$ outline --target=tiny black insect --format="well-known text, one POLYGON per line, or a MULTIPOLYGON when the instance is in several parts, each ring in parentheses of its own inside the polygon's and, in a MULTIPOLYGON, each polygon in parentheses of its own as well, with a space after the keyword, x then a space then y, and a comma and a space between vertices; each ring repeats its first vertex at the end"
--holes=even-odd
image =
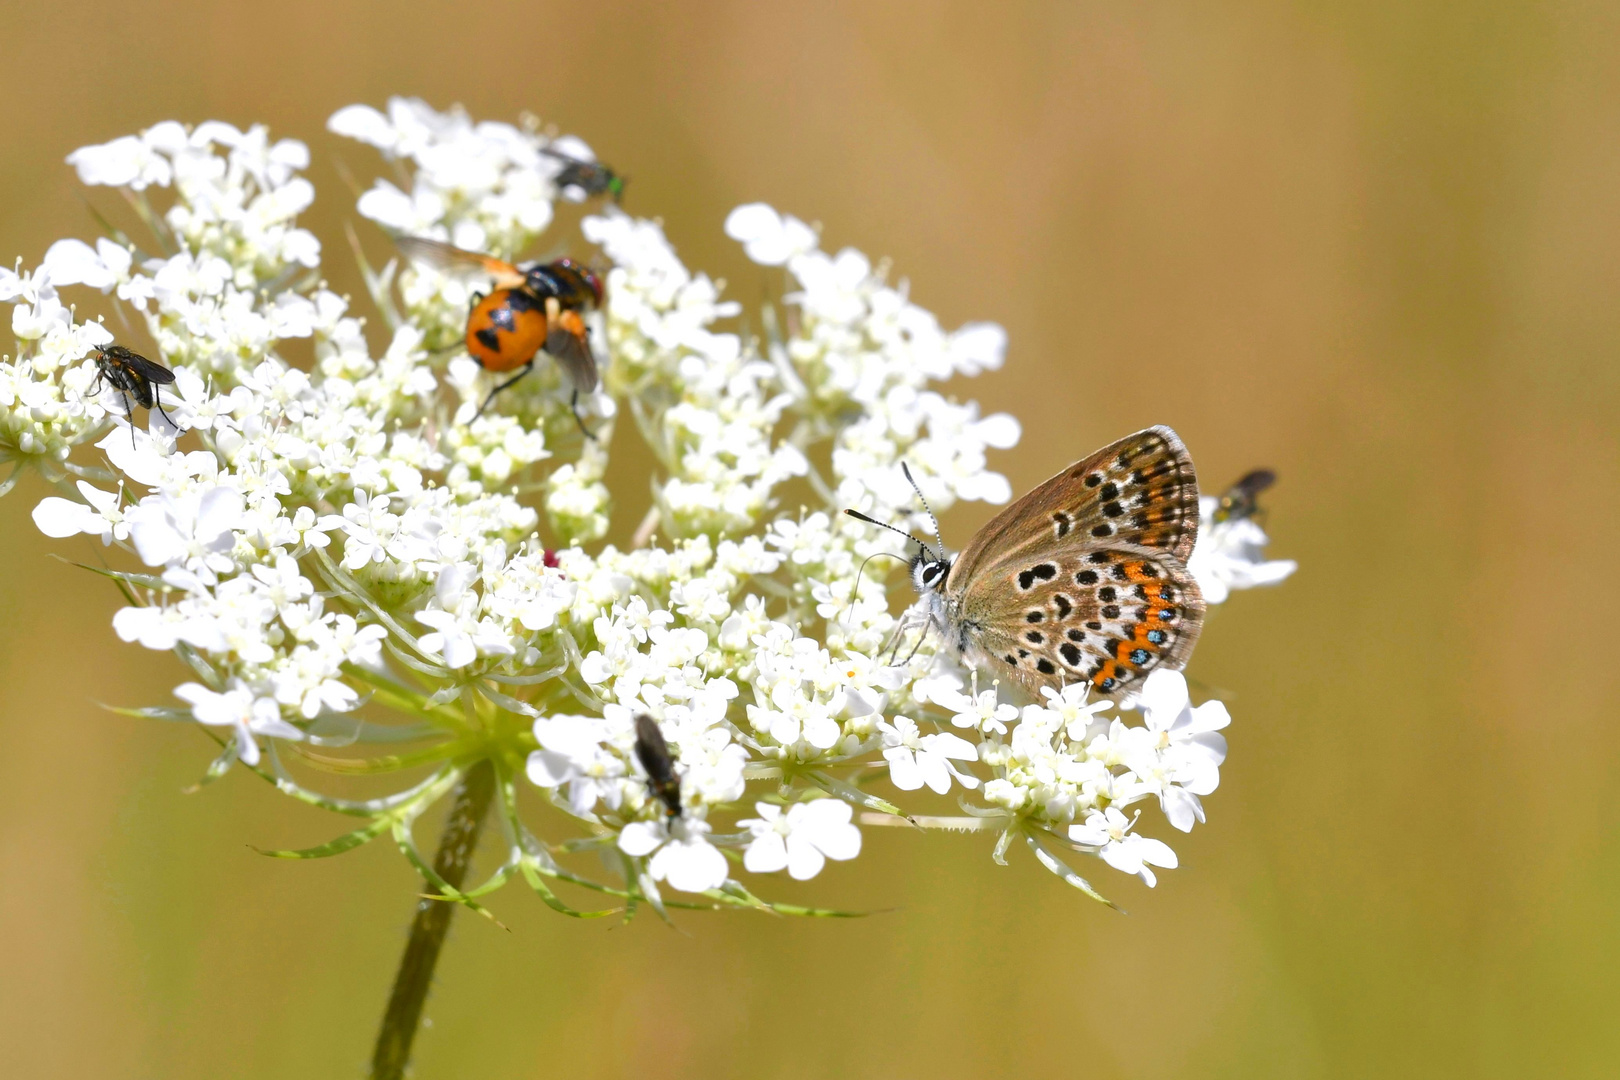
POLYGON ((674 761, 658 724, 647 714, 638 714, 635 718, 636 736, 635 749, 636 755, 647 774, 649 791, 664 803, 669 817, 678 818, 682 813, 680 781, 674 770, 674 761))
POLYGON ((582 160, 552 149, 546 148, 543 153, 562 163, 562 168, 554 179, 554 183, 558 189, 579 188, 588 198, 607 194, 616 204, 621 202, 627 179, 602 163, 582 160))
POLYGON ((1276 473, 1268 469, 1256 469, 1246 474, 1221 496, 1213 515, 1214 522, 1240 519, 1254 516, 1260 509, 1257 502, 1258 495, 1276 482, 1276 473))
POLYGON ((135 404, 148 409, 156 408, 173 427, 182 431, 163 408, 154 384, 173 384, 175 377, 172 371, 120 345, 110 345, 96 349, 94 360, 99 371, 90 393, 98 393, 103 379, 121 394, 131 422, 132 446, 135 439, 131 398, 135 404))

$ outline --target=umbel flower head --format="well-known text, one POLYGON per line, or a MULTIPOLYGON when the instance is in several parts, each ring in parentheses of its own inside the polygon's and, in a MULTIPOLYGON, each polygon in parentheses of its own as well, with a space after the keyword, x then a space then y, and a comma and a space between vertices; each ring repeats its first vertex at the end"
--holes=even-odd
MULTIPOLYGON (((760 203, 737 208, 724 227, 756 264, 779 268, 784 291, 748 312, 679 258, 659 224, 601 204, 573 235, 543 239, 605 269, 605 304, 588 317, 601 386, 571 409, 571 388, 547 360, 474 418, 494 380, 461 346, 475 282, 399 259, 361 268, 370 294, 364 316, 321 281, 322 244, 296 221, 314 197, 305 145, 221 123, 166 123, 69 156, 84 184, 122 189, 145 231, 56 243, 38 268, 0 273, 17 346, 0 364, 0 454, 58 485, 33 516, 49 536, 89 535, 126 553, 127 570, 110 571, 129 602, 112 623, 120 640, 184 660, 173 703, 128 711, 198 724, 223 746, 210 779, 241 763, 290 796, 357 818, 358 828, 302 856, 335 854, 386 834, 444 894, 469 903, 516 875, 561 911, 557 880, 654 905, 773 907, 755 896, 761 877, 809 878, 860 854, 860 823, 944 824, 994 832, 997 861, 1019 839, 1052 871, 1094 896, 1071 857, 1090 853, 1150 884, 1177 860, 1141 813, 1190 831, 1218 783, 1228 716, 1219 702, 1193 706, 1180 673, 1155 672, 1127 708, 1076 687, 1023 704, 957 670, 933 639, 890 654, 892 572, 886 536, 837 513, 923 524, 902 460, 933 507, 1011 498, 989 455, 1017 443, 1019 423, 942 393, 940 383, 1000 368, 1007 337, 991 322, 947 330, 859 250, 822 251, 817 229, 760 203), (471 767, 493 763, 507 855, 484 886, 450 890, 416 850, 412 823, 471 767), (114 335, 75 313, 99 291, 145 326, 151 356, 175 372, 141 429, 113 387, 95 393, 94 351, 114 335), (615 504, 604 479, 616 438, 651 448, 653 504, 628 549, 605 543, 615 504), (678 783, 671 807, 636 749, 638 715, 656 722, 678 783), (899 797, 948 798, 967 816, 909 815, 879 791, 899 797), (397 776, 392 794, 344 798, 346 775, 397 776), (307 370, 283 355, 294 340, 314 346, 307 370)), ((390 168, 356 205, 375 226, 513 260, 550 230, 564 157, 591 158, 582 140, 394 98, 383 111, 356 104, 332 116, 330 129, 376 148, 390 168)), ((1265 537, 1248 534, 1206 560, 1226 590, 1277 579, 1276 563, 1245 574, 1265 537)))

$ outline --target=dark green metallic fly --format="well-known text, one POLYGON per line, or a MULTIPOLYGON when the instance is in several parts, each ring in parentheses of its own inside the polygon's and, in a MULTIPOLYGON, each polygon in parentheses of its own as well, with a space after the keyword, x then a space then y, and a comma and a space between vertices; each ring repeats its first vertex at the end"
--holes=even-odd
POLYGON ((621 202, 627 179, 605 165, 598 162, 582 160, 545 147, 541 152, 564 164, 554 179, 554 183, 559 190, 576 188, 584 192, 586 198, 606 195, 617 204, 621 202))

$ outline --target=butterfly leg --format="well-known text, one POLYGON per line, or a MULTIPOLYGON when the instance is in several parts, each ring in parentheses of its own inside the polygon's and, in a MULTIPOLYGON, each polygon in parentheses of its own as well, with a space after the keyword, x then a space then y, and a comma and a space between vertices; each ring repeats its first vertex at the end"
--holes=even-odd
POLYGON ((936 622, 931 614, 920 611, 915 606, 906 611, 897 622, 885 649, 889 654, 889 665, 893 666, 903 642, 905 635, 914 629, 922 629, 917 642, 905 659, 907 664, 916 653, 936 622))
POLYGON ((931 613, 921 622, 921 630, 911 651, 906 658, 905 663, 909 664, 926 641, 931 631, 939 630, 943 635, 944 628, 931 613))
POLYGON ((911 613, 908 609, 897 622, 884 646, 882 651, 889 653, 888 666, 893 666, 905 633, 914 622, 911 613))

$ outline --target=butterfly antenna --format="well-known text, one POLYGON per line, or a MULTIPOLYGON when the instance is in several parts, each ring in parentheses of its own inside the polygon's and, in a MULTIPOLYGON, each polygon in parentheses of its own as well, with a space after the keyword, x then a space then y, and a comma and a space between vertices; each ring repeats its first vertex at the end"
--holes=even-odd
POLYGON ((903 473, 910 484, 931 520, 935 537, 939 542, 943 552, 943 541, 937 519, 922 494, 918 485, 912 476, 906 463, 902 462, 901 465, 903 473))
POLYGON ((880 556, 897 558, 907 562, 906 557, 892 552, 876 552, 862 560, 855 581, 848 604, 841 612, 838 621, 846 626, 850 625, 844 617, 851 613, 858 598, 858 592, 865 565, 873 559, 880 556))
POLYGON ((932 548, 919 538, 890 524, 877 520, 858 511, 846 508, 844 513, 859 520, 888 530, 904 537, 916 543, 931 555, 933 554, 932 548))

